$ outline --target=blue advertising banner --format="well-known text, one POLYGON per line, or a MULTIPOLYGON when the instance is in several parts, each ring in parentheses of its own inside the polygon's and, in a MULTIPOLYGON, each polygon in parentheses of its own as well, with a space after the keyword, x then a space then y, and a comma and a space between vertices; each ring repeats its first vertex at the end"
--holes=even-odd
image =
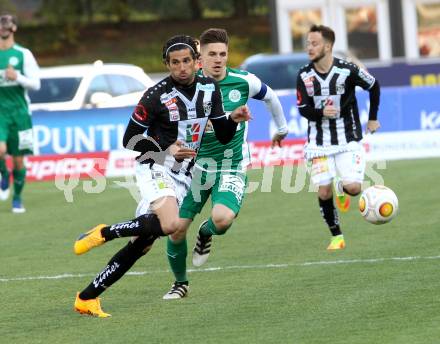
MULTIPOLYGON (((34 112, 33 117, 36 155, 81 153, 122 149, 122 138, 133 108, 92 109, 73 111, 55 111, 51 112, 43 111, 34 112)), ((440 87, 424 87, 418 88, 402 87, 383 88, 381 94, 381 102, 379 112, 379 119, 381 123, 381 132, 386 132, 440 129, 440 87)), ((249 128, 249 141, 269 141, 275 127, 264 103, 252 99, 249 104, 253 118, 249 128)), ((280 96, 280 98, 288 123, 290 139, 304 138, 307 133, 307 120, 300 116, 296 106, 296 98, 294 93, 280 96)), ((357 95, 359 111, 362 123, 365 124, 368 120, 369 101, 368 92, 360 91, 357 95)))

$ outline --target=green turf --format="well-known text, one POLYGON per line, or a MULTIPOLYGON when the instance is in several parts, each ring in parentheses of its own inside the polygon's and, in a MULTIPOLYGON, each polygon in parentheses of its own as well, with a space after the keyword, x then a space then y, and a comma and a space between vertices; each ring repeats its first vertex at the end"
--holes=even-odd
MULTIPOLYGON (((440 227, 438 174, 440 159, 388 162, 387 168, 378 172, 399 197, 401 213, 391 223, 381 226, 370 225, 362 219, 355 207, 341 218, 347 245, 345 251, 330 253, 326 251, 329 235, 317 208, 316 194, 306 191, 292 194, 281 192, 281 169, 275 169, 271 192, 257 191, 246 196, 245 204, 235 225, 226 236, 214 239, 213 253, 207 264, 197 271, 190 271, 191 293, 187 299, 165 302, 161 299, 173 281, 164 252, 165 240, 158 241, 150 254, 139 261, 132 270, 143 274, 126 276, 103 295, 103 309, 114 316, 108 319, 99 319, 82 316, 72 311, 75 293, 87 284, 125 240, 116 240, 77 258, 73 253, 72 245, 75 238, 92 225, 104 221, 109 223, 131 218, 136 204, 125 189, 113 187, 114 180, 109 181, 105 192, 100 194, 85 194, 79 186, 73 193, 74 203, 68 203, 52 183, 34 183, 27 186, 25 197, 28 212, 22 215, 10 214, 9 202, 0 204, 0 293, 1 297, 0 326, 0 343, 287 343, 408 344, 437 343, 440 337, 440 322, 439 303, 440 277, 438 272, 440 239, 438 232, 440 227), (64 274, 85 275, 52 279, 33 279, 38 276, 54 277, 64 274)), ((261 171, 252 171, 250 181, 261 182, 261 171)), ((192 229, 189 239, 192 248, 196 230, 192 229)))

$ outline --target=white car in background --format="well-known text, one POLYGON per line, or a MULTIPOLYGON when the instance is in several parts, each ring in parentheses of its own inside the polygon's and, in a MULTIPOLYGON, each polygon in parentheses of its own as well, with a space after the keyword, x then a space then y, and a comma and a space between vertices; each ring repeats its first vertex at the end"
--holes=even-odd
POLYGON ((87 108, 97 108, 120 107, 136 105, 146 89, 155 84, 151 78, 138 66, 127 64, 104 64, 101 60, 88 65, 76 65, 40 68, 41 89, 37 91, 28 91, 31 102, 30 111, 44 110, 48 111, 67 110, 75 110, 87 108))

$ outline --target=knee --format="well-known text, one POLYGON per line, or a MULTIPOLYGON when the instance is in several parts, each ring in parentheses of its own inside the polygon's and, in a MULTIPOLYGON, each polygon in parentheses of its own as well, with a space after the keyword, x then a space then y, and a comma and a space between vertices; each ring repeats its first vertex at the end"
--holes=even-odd
POLYGON ((361 184, 357 183, 353 183, 345 185, 344 186, 344 191, 349 194, 349 195, 354 196, 358 195, 361 191, 361 184))
POLYGON ((218 231, 223 232, 227 231, 232 224, 233 221, 236 215, 232 213, 230 214, 221 213, 223 214, 213 214, 212 216, 212 220, 215 226, 218 231))
POLYGON ((20 170, 24 168, 24 162, 22 158, 20 159, 14 159, 13 162, 13 166, 15 170, 20 170))
POLYGON ((318 197, 322 200, 327 200, 331 198, 332 198, 333 195, 331 187, 320 187, 318 190, 318 197))
POLYGON ((179 226, 177 230, 173 233, 170 235, 171 239, 175 242, 179 242, 186 238, 187 229, 183 227, 179 226))
POLYGON ((176 233, 179 229, 179 222, 177 217, 175 218, 169 218, 162 221, 161 222, 161 227, 164 234, 168 235, 176 233))

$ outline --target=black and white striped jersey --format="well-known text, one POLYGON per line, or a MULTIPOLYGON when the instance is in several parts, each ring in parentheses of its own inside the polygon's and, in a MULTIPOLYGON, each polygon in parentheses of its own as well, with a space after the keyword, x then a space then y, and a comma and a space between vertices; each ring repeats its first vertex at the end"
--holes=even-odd
MULTIPOLYGON (((137 159, 140 163, 156 163, 174 167, 176 161, 166 149, 177 141, 180 141, 184 147, 198 151, 208 119, 211 120, 217 138, 223 144, 228 143, 233 137, 236 131, 237 125, 224 111, 221 92, 217 83, 211 78, 203 76, 195 76, 194 82, 187 86, 176 83, 171 77, 167 77, 145 92, 134 111, 124 134, 123 147, 142 153, 137 159)), ((191 159, 184 159, 188 164, 191 159)))
POLYGON ((182 141, 187 148, 198 149, 208 119, 225 116, 220 89, 216 82, 210 78, 202 76, 196 76, 194 82, 188 86, 177 85, 171 77, 167 77, 146 91, 133 112, 131 119, 140 126, 144 127, 148 136, 154 139, 163 151, 177 140, 182 141))
MULTIPOLYGON (((371 90, 376 82, 375 78, 367 72, 356 65, 341 59, 334 58, 332 67, 327 74, 321 74, 315 70, 313 63, 309 63, 299 70, 297 80, 297 103, 300 114, 308 119, 308 146, 313 147, 320 147, 343 146, 353 141, 360 141, 362 137, 362 132, 355 92, 355 87, 359 86, 366 90, 371 90), (340 111, 335 117, 330 119, 323 116, 323 110, 326 105, 332 105, 340 111)), ((377 93, 377 104, 372 104, 374 108, 370 112, 370 119, 374 121, 377 117, 377 110, 379 98, 377 93)), ((375 93, 379 87, 374 87, 375 93)))

